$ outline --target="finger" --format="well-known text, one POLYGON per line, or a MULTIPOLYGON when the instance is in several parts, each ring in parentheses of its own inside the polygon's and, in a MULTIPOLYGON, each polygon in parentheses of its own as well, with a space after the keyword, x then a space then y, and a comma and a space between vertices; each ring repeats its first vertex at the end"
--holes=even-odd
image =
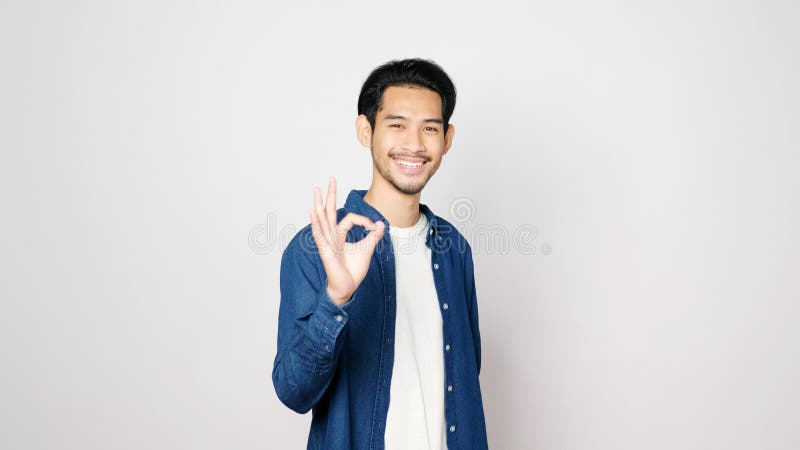
POLYGON ((324 234, 329 238, 331 232, 330 225, 326 216, 324 212, 324 208, 322 204, 322 200, 321 191, 319 187, 314 187, 314 205, 315 213, 320 224, 321 229, 324 234))
POLYGON ((346 215, 338 224, 338 226, 346 231, 350 229, 355 225, 360 225, 372 229, 375 225, 375 223, 365 216, 351 212, 346 215))
POLYGON ((385 225, 383 221, 377 221, 374 226, 372 230, 368 233, 366 237, 361 240, 356 244, 360 249, 363 253, 372 254, 374 250, 377 245, 381 240, 384 234, 385 230, 385 225))
POLYGON ((337 224, 336 203, 337 194, 336 185, 336 181, 334 177, 330 177, 325 208, 329 225, 332 227, 337 224))
POLYGON ((346 246, 346 239, 348 231, 355 225, 360 225, 364 227, 368 230, 374 229, 375 225, 370 219, 365 216, 350 212, 332 229, 331 240, 331 244, 333 248, 340 252, 345 250, 346 246))
POLYGON ((311 219, 311 225, 312 235, 316 244, 320 257, 327 270, 327 260, 335 253, 332 248, 327 235, 322 230, 320 222, 316 212, 314 209, 309 209, 309 215, 311 219))

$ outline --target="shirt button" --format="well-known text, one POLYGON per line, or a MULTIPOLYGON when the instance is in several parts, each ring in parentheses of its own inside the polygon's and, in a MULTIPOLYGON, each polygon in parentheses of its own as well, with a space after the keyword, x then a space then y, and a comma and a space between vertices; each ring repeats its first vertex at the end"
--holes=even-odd
POLYGON ((429 232, 430 235, 432 235, 434 231, 433 231, 432 227, 429 232))
POLYGON ((448 385, 447 389, 449 393, 450 392, 453 390, 453 386, 452 385, 448 385))
POLYGON ((445 349, 446 351, 450 351, 450 346, 448 343, 445 347, 445 349))
POLYGON ((341 322, 343 320, 343 316, 339 314, 338 313, 335 317, 335 319, 337 322, 341 322))
POLYGON ((444 310, 447 310, 449 307, 450 306, 446 303, 444 303, 442 307, 443 307, 444 310))
POLYGON ((439 264, 438 263, 434 263, 433 267, 438 270, 439 266, 439 264))
POLYGON ((455 432, 456 428, 454 425, 451 425, 449 429, 451 433, 452 432, 455 432))

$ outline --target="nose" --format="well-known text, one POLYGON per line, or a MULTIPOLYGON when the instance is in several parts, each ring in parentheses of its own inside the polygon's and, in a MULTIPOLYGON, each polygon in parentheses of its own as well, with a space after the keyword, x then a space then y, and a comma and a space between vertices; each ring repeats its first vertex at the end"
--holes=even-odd
POLYGON ((421 136, 419 131, 411 129, 407 134, 406 132, 406 138, 402 147, 405 150, 412 152, 420 152, 426 150, 421 136))

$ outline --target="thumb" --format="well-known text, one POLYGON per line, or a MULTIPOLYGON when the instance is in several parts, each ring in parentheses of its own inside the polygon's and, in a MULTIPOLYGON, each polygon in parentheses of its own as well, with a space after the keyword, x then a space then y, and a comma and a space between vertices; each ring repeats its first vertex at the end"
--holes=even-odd
POLYGON ((381 240, 384 234, 385 230, 385 226, 384 222, 379 220, 375 222, 373 226, 369 227, 370 231, 359 243, 361 245, 371 254, 374 250, 377 245, 381 240))

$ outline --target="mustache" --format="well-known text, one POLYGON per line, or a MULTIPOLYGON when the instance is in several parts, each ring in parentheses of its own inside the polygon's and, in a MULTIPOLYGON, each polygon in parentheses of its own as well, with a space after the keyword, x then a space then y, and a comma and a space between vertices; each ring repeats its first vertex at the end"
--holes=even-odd
POLYGON ((387 155, 392 158, 397 157, 405 157, 409 158, 422 159, 428 162, 432 159, 428 156, 424 155, 413 154, 401 153, 397 153, 391 152, 387 155))

